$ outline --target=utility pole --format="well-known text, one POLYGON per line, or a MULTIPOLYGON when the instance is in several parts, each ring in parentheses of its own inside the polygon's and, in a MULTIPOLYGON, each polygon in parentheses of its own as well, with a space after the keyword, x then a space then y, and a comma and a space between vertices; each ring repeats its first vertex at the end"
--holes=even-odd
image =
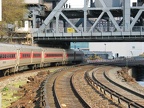
POLYGON ((0 0, 0 21, 2 21, 2 0, 0 0))

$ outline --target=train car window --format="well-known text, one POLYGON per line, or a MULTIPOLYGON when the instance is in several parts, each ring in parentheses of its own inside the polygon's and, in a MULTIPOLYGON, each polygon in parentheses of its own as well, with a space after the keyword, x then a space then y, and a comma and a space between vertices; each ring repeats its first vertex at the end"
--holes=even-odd
POLYGON ((73 54, 68 54, 69 57, 73 57, 75 55, 73 54))
POLYGON ((2 54, 0 54, 0 58, 3 58, 2 54))
POLYGON ((28 54, 28 57, 30 57, 30 54, 28 54))
POLYGON ((6 54, 5 55, 4 53, 3 58, 6 58, 6 54))
POLYGON ((77 56, 81 56, 81 54, 76 54, 77 56))
POLYGON ((1 58, 3 58, 3 54, 1 54, 1 58))
POLYGON ((11 54, 11 58, 15 58, 15 54, 11 54))
POLYGON ((41 57, 41 54, 33 54, 33 57, 41 57))
POLYGON ((47 54, 44 56, 49 57, 62 57, 64 55, 60 54, 47 54))
POLYGON ((2 54, 0 54, 0 58, 2 58, 2 54))
POLYGON ((12 54, 9 54, 9 58, 12 58, 12 54))
POLYGON ((9 54, 6 54, 6 58, 9 58, 9 54))
POLYGON ((15 54, 0 54, 0 59, 8 59, 15 58, 15 54))
POLYGON ((22 54, 22 58, 30 58, 30 54, 22 54))

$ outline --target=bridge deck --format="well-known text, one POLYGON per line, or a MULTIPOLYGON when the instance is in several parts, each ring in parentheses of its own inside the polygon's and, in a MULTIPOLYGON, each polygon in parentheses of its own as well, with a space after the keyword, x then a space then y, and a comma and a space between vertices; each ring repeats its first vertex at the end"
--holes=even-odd
POLYGON ((34 33, 33 36, 34 40, 51 40, 68 41, 73 41, 90 42, 114 42, 112 41, 119 42, 126 42, 139 41, 141 41, 139 42, 144 41, 144 32, 94 32, 86 33, 82 32, 78 33, 67 33, 61 32, 63 33, 34 33))

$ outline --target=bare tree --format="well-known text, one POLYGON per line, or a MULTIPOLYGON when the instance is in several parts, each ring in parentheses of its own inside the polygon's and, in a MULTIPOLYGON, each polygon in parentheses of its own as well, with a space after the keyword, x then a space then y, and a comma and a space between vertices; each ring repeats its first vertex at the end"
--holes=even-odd
POLYGON ((24 2, 24 0, 2 0, 2 21, 0 23, 0 34, 1 38, 0 41, 4 35, 7 35, 8 37, 8 31, 7 27, 8 29, 7 25, 9 24, 13 24, 16 22, 14 21, 19 21, 23 20, 24 14, 26 14, 26 6, 24 2))

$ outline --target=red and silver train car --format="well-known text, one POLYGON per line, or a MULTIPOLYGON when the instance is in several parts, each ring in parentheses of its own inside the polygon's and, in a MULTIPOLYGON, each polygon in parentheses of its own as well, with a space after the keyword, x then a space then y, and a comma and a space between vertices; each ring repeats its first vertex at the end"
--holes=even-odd
POLYGON ((83 61, 83 57, 84 55, 82 51, 78 50, 65 49, 55 48, 44 48, 32 46, 17 45, 3 44, 0 43, 0 71, 3 71, 5 75, 6 74, 19 71, 24 69, 27 66, 32 69, 44 67, 49 66, 52 64, 58 65, 62 65, 72 63, 79 63, 83 61))
POLYGON ((54 64, 58 65, 65 64, 65 56, 66 58, 65 50, 64 49, 54 48, 44 48, 43 51, 42 64, 45 66, 49 65, 54 64))
POLYGON ((18 54, 17 50, 14 45, 10 46, 12 45, 3 44, 0 44, 0 70, 3 70, 9 68, 9 69, 11 72, 13 68, 14 69, 17 63, 18 54))
POLYGON ((66 50, 66 56, 67 54, 66 61, 74 61, 75 63, 79 63, 83 60, 84 54, 82 51, 78 50, 75 50, 70 49, 66 50))

